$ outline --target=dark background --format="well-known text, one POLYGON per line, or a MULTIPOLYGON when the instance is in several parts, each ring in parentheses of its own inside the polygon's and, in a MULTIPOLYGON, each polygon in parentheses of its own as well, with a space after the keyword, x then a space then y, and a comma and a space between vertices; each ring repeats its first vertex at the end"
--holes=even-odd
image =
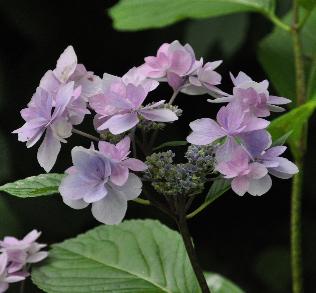
MULTIPOLYGON (((235 74, 241 69, 258 81, 265 79, 265 74, 256 59, 256 51, 259 40, 272 30, 271 24, 258 15, 243 16, 242 24, 238 16, 233 27, 224 27, 226 20, 231 21, 230 16, 215 21, 212 29, 212 22, 204 22, 185 21, 164 29, 135 32, 118 32, 113 29, 106 11, 116 1, 69 1, 12 0, 0 2, 0 184, 44 172, 36 161, 37 145, 29 150, 11 132, 22 125, 23 121, 18 112, 26 105, 39 83, 40 78, 49 69, 53 69, 60 53, 70 44, 74 46, 80 62, 100 76, 105 72, 122 76, 132 66, 141 64, 144 57, 155 53, 160 44, 177 39, 184 42, 193 38, 199 52, 203 51, 205 60, 226 59, 218 71, 223 75, 223 90, 231 91, 231 83, 228 76, 229 70, 235 74), (228 48, 231 40, 233 45, 234 33, 227 33, 241 28, 243 32, 238 44, 230 53, 222 49, 224 39, 228 48), (206 25, 210 30, 210 40, 215 34, 222 36, 204 45, 206 25)), ((290 180, 284 181, 275 178, 272 190, 261 197, 245 196, 241 198, 229 191, 205 211, 190 222, 190 227, 202 265, 205 270, 221 273, 234 281, 248 292, 273 292, 285 293, 290 291, 289 234, 290 204, 290 180)), ((76 235, 98 225, 88 210, 75 211, 63 204, 59 196, 24 200, 0 194, 0 235, 22 236, 34 227, 44 232, 40 240, 51 244, 76 235)), ((314 194, 315 166, 315 117, 310 124, 309 150, 306 159, 303 210, 304 272, 307 292, 315 292, 312 278, 316 276, 316 257, 314 252, 316 239, 315 218, 316 199, 314 194)), ((185 111, 182 119, 165 130, 160 137, 161 142, 169 140, 184 139, 189 131, 188 123, 194 119, 214 115, 219 106, 209 104, 201 97, 180 95, 176 103, 185 111)), ((73 136, 63 148, 53 172, 62 172, 71 164, 70 151, 74 145, 89 146, 89 141, 73 136)), ((126 218, 158 218, 169 226, 174 227, 172 223, 156 210, 130 203, 126 218)), ((162 86, 158 98, 168 98, 172 93, 167 86, 162 86)), ((80 129, 92 130, 92 120, 90 116, 80 129)), ((26 292, 39 292, 28 280, 26 292)), ((281 1, 280 13, 287 10, 287 1, 281 1)), ((8 292, 14 292, 14 285, 8 292)))

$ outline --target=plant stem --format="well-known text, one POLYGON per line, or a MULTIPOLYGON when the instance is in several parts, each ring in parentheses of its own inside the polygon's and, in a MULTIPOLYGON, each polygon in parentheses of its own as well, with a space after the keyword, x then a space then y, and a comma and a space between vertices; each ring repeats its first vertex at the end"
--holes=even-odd
POLYGON ((291 31, 291 27, 278 18, 275 14, 266 14, 266 17, 270 19, 271 21, 272 22, 277 26, 282 29, 289 32, 291 31))
POLYGON ((211 293, 202 270, 199 264, 197 257, 191 238, 189 231, 185 213, 185 205, 184 198, 180 195, 179 200, 179 201, 176 206, 177 206, 177 225, 180 233, 184 242, 185 247, 191 264, 198 281, 199 284, 202 291, 202 293, 211 293))
POLYGON ((80 135, 94 141, 98 142, 101 140, 98 137, 91 135, 82 131, 78 130, 74 128, 72 129, 72 133, 80 135))
MULTIPOLYGON (((303 170, 303 161, 306 148, 307 134, 307 129, 305 124, 305 129, 303 129, 298 149, 300 155, 296 155, 295 162, 301 172, 295 175, 292 183, 291 204, 291 224, 290 228, 291 232, 291 255, 292 277, 292 289, 293 293, 303 293, 302 261, 301 234, 301 210, 302 192, 303 170)), ((297 0, 293 0, 293 15, 291 31, 292 35, 296 78, 296 106, 300 106, 306 102, 306 88, 304 68, 302 53, 302 46, 299 31, 303 27, 299 25, 299 5, 297 0)))

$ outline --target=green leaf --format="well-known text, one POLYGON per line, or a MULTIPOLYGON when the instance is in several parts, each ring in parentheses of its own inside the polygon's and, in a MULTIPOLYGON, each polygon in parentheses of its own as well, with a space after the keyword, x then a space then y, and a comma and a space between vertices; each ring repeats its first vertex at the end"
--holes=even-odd
POLYGON ((292 133, 292 131, 290 131, 286 133, 280 137, 274 140, 271 146, 273 147, 274 146, 281 146, 285 144, 287 140, 290 136, 292 133))
POLYGON ((121 0, 120 2, 110 9, 109 14, 113 19, 115 28, 119 30, 138 30, 152 28, 160 28, 172 24, 181 20, 189 18, 193 19, 206 18, 241 12, 252 11, 260 12, 264 14, 272 14, 274 7, 274 0, 171 0, 121 0))
MULTIPOLYGON (((39 288, 49 293, 95 293, 103 292, 158 293, 196 293, 201 292, 188 258, 180 234, 153 220, 130 220, 114 226, 100 226, 86 233, 62 243, 53 245, 47 261, 32 270, 32 280, 39 288)), ((207 280, 214 293, 243 293, 243 291, 221 276, 213 273, 206 273, 207 280)))
POLYGON ((316 0, 299 0, 299 4, 306 9, 308 9, 309 10, 314 8, 316 4, 316 0))
POLYGON ((216 45, 219 47, 225 58, 231 57, 241 46, 247 34, 247 30, 249 23, 249 15, 241 13, 214 18, 196 21, 192 21, 188 23, 186 34, 184 40, 192 46, 197 56, 206 56, 209 50, 216 45), (231 30, 233 26, 235 30, 231 30))
MULTIPOLYGON (((275 28, 274 31, 262 40, 259 46, 258 55, 260 61, 269 78, 280 95, 294 100, 295 94, 295 73, 294 64, 293 49, 291 33, 283 30, 279 28, 275 28)), ((301 32, 301 36, 303 47, 303 54, 305 58, 312 60, 316 55, 316 9, 311 14, 304 26, 301 32)), ((291 23, 291 13, 290 13, 282 19, 286 23, 291 23)), ((306 76, 308 77, 308 72, 311 70, 306 70, 306 76)), ((313 62, 306 62, 307 66, 313 62)))
POLYGON ((300 141, 304 125, 308 122, 308 120, 313 113, 316 107, 316 99, 311 100, 303 105, 292 110, 287 113, 282 115, 271 122, 268 129, 272 136, 272 138, 278 138, 287 133, 293 131, 289 138, 288 141, 294 156, 296 157, 300 155, 301 152, 300 147, 300 141))
POLYGON ((217 179, 216 179, 211 186, 207 195, 205 199, 205 202, 209 204, 216 200, 216 199, 222 195, 227 191, 230 189, 231 185, 229 180, 221 178, 217 179))
POLYGON ((205 272, 205 275, 207 283, 212 292, 221 293, 244 293, 244 291, 237 286, 226 278, 220 275, 215 273, 205 272))
POLYGON ((164 143, 154 148, 153 151, 156 151, 166 147, 171 147, 184 146, 188 144, 188 142, 186 141, 170 141, 165 143, 164 143))
POLYGON ((48 293, 71 293, 124 292, 136 293, 185 292, 201 292, 185 251, 180 235, 176 232, 164 226, 157 221, 149 220, 130 220, 115 226, 100 226, 75 238, 53 246, 48 261, 39 267, 35 268, 32 273, 32 279, 37 286, 48 293))
POLYGON ((50 195, 58 193, 58 188, 62 179, 64 175, 62 174, 56 174, 53 173, 49 174, 43 174, 36 176, 29 177, 24 179, 20 180, 0 186, 0 190, 10 194, 21 198, 25 198, 50 195))
POLYGON ((7 200, 8 199, 3 196, 1 197, 0 198, 0 239, 1 239, 6 236, 11 235, 16 235, 20 233, 21 231, 21 224, 18 219, 16 212, 16 211, 13 207, 9 205, 7 200))

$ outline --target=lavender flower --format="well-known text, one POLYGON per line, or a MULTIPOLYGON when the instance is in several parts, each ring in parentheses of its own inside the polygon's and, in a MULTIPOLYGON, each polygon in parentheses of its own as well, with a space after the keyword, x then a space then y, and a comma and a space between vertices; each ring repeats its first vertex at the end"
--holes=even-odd
POLYGON ((87 101, 91 97, 99 93, 101 89, 101 79, 92 72, 86 70, 85 65, 77 63, 77 57, 75 52, 72 46, 68 46, 60 56, 57 62, 55 69, 47 71, 41 80, 39 86, 54 96, 58 91, 61 86, 71 81, 75 82, 75 87, 81 86, 81 92, 80 97, 83 101, 87 101))
POLYGON ((59 190, 65 204, 75 209, 81 209, 87 207, 91 202, 93 216, 99 221, 106 224, 117 224, 121 222, 127 210, 127 201, 137 198, 141 192, 142 182, 136 175, 129 173, 126 182, 121 186, 116 185, 112 180, 111 175, 114 162, 100 152, 92 149, 86 149, 82 147, 75 147, 72 151, 73 166, 66 171, 67 175, 61 183, 59 190))
POLYGON ((237 101, 242 106, 244 110, 249 111, 258 117, 266 117, 270 115, 270 111, 279 112, 285 111, 280 105, 286 104, 291 102, 291 100, 281 97, 275 96, 271 96, 268 91, 269 82, 265 80, 259 83, 254 81, 248 76, 244 72, 239 72, 236 78, 231 74, 231 78, 233 82, 234 86, 233 91, 233 95, 230 95, 212 100, 208 100, 209 102, 216 103, 237 101))
POLYGON ((1 251, 0 260, 0 292, 5 292, 8 288, 10 283, 18 282, 24 280, 29 274, 25 265, 40 262, 48 256, 48 252, 40 250, 47 245, 43 244, 40 244, 35 241, 39 238, 41 233, 36 230, 33 230, 25 236, 21 241, 14 237, 6 236, 0 243, 0 253, 1 251))
POLYGON ((21 281, 25 279, 25 276, 17 272, 9 274, 7 269, 8 261, 8 257, 6 253, 4 252, 0 254, 0 293, 6 292, 9 287, 9 284, 21 281))
POLYGON ((129 175, 129 169, 133 171, 143 171, 147 169, 147 166, 141 161, 137 159, 132 158, 128 158, 130 146, 130 138, 127 136, 115 145, 101 140, 98 144, 99 151, 105 156, 111 160, 111 175, 110 177, 112 182, 117 185, 121 186, 126 183, 129 175))
POLYGON ((267 175, 268 171, 266 167, 262 164, 255 162, 250 162, 250 159, 247 153, 241 146, 233 153, 233 158, 229 161, 219 162, 216 167, 216 170, 220 172, 226 179, 232 179, 231 186, 234 192, 241 196, 247 192, 254 196, 258 195, 259 196, 265 193, 270 189, 272 185, 272 181, 269 175, 267 175))
POLYGON ((59 88, 54 101, 52 95, 38 87, 27 108, 20 111, 25 123, 22 127, 12 132, 18 134, 19 141, 25 142, 28 148, 36 144, 44 134, 44 138, 38 150, 37 157, 39 164, 44 168, 46 172, 50 171, 55 163, 61 147, 61 142, 66 142, 65 138, 71 137, 72 125, 78 123, 79 116, 83 116, 88 112, 84 107, 82 108, 74 106, 80 94, 80 88, 74 89, 74 82, 70 82, 59 88))
POLYGON ((217 122, 212 119, 206 118, 199 119, 194 121, 190 123, 190 126, 193 131, 187 138, 187 141, 193 144, 200 145, 204 145, 209 144, 220 138, 227 137, 238 137, 238 135, 252 131, 261 129, 266 128, 269 122, 263 119, 255 117, 253 114, 244 111, 239 103, 231 103, 226 106, 221 107, 221 108, 217 114, 217 122))
POLYGON ((101 131, 107 129, 114 134, 120 134, 136 126, 139 122, 140 117, 151 121, 164 122, 170 122, 178 119, 177 115, 169 109, 159 108, 164 102, 163 100, 148 106, 143 107, 142 104, 147 96, 148 92, 148 86, 146 90, 142 85, 136 86, 130 83, 126 85, 122 82, 111 79, 110 84, 106 74, 103 79, 104 89, 103 94, 93 97, 90 102, 90 105, 97 113, 96 119, 100 121, 96 122, 98 126, 97 130, 101 131))
POLYGON ((174 91, 179 91, 191 95, 198 95, 208 93, 217 97, 220 95, 225 95, 225 93, 220 90, 215 86, 221 83, 221 77, 218 73, 214 71, 221 63, 223 61, 208 62, 203 67, 203 58, 196 60, 195 54, 191 46, 187 44, 183 46, 177 40, 169 44, 165 43, 158 49, 157 56, 150 56, 145 58, 145 63, 139 67, 140 71, 146 76, 161 81, 167 81, 174 91))

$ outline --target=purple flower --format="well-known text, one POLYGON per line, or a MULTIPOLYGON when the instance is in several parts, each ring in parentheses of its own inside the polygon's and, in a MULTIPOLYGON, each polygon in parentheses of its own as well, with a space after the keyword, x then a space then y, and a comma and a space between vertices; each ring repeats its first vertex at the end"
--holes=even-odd
POLYGON ((87 71, 83 64, 77 64, 77 57, 74 50, 72 46, 68 46, 65 50, 60 56, 57 62, 56 69, 47 71, 40 81, 40 87, 44 89, 54 96, 58 91, 59 87, 71 81, 75 82, 75 87, 81 86, 81 91, 80 98, 85 102, 91 97, 99 93, 101 89, 100 86, 101 79, 92 72, 87 71))
POLYGON ((142 104, 147 96, 149 89, 153 88, 153 85, 143 87, 144 84, 135 85, 130 83, 126 85, 122 80, 108 75, 104 75, 103 80, 103 93, 92 98, 91 97, 90 105, 97 113, 96 119, 97 129, 99 131, 107 129, 113 134, 119 134, 131 129, 137 125, 140 117, 147 120, 162 122, 170 122, 178 119, 177 115, 172 110, 160 108, 164 103, 163 100, 149 106, 142 107, 142 104))
POLYGON ((259 196, 265 193, 270 189, 272 185, 272 181, 269 175, 267 174, 268 172, 267 168, 262 164, 255 162, 250 162, 249 156, 242 147, 238 147, 232 155, 232 158, 228 161, 219 162, 216 166, 216 170, 220 172, 226 179, 232 179, 231 186, 234 192, 241 196, 247 192, 254 196, 258 195, 259 196))
POLYGON ((215 86, 221 84, 221 75, 214 70, 223 62, 221 61, 215 61, 213 62, 209 62, 198 68, 193 72, 189 75, 188 80, 181 89, 181 92, 191 95, 201 95, 207 93, 216 97, 220 96, 224 96, 228 95, 215 86))
MULTIPOLYGON (((121 222, 127 210, 127 201, 137 198, 141 192, 142 186, 142 181, 135 175, 130 172, 125 183, 121 186, 116 185, 112 180, 111 175, 114 162, 99 151, 92 149, 86 149, 82 147, 75 147, 72 151, 73 166, 66 171, 67 175, 62 181, 59 190, 63 198, 64 203, 75 209, 81 209, 86 207, 92 202, 92 215, 99 221, 106 224, 117 224, 121 222)), ((120 145, 115 147, 120 149, 120 145)), ((124 142, 122 145, 124 150, 124 142)), ((126 146, 124 152, 126 152, 126 146)))
POLYGON ((129 174, 129 169, 133 171, 143 171, 147 169, 147 165, 141 161, 137 159, 132 158, 128 158, 130 146, 130 138, 127 136, 115 145, 108 142, 102 141, 98 142, 98 148, 100 152, 111 160, 111 181, 115 184, 120 186, 124 185, 128 178, 129 174))
POLYGON ((203 65, 203 58, 196 60, 195 54, 191 46, 187 44, 183 46, 178 41, 175 41, 170 44, 165 43, 159 48, 156 56, 150 56, 145 58, 145 63, 138 68, 147 77, 161 81, 167 81, 174 91, 179 91, 191 95, 199 95, 207 93, 216 97, 226 94, 216 87, 221 81, 221 75, 214 71, 223 61, 219 61, 209 62, 203 65))
POLYGON ((27 148, 31 147, 38 142, 40 138, 44 135, 44 138, 38 150, 37 157, 39 164, 44 168, 46 172, 49 172, 55 163, 61 147, 61 142, 66 142, 65 138, 71 137, 72 125, 78 123, 84 115, 88 113, 87 109, 77 104, 77 99, 80 94, 80 88, 74 89, 74 82, 70 82, 59 88, 54 99, 52 95, 46 91, 38 87, 27 108, 20 111, 25 123, 22 127, 12 132, 18 134, 18 141, 26 142, 27 148))
POLYGON ((189 75, 200 67, 201 67, 203 62, 202 59, 198 61, 196 60, 194 52, 191 46, 187 44, 183 46, 177 40, 169 44, 165 43, 158 49, 157 56, 150 56, 145 58, 145 63, 140 68, 141 72, 145 75, 150 78, 154 78, 163 81, 168 81, 169 85, 175 90, 177 90, 184 85, 185 81, 185 77, 189 75))
POLYGON ((209 144, 220 138, 227 137, 237 137, 242 134, 252 131, 266 128, 268 126, 269 122, 263 119, 255 117, 253 114, 244 111, 239 103, 230 103, 226 106, 222 106, 217 114, 217 122, 212 119, 206 118, 199 119, 194 121, 190 123, 190 126, 193 131, 187 138, 187 141, 193 144, 200 145, 204 145, 209 144))
POLYGON ((6 292, 9 287, 9 283, 13 283, 18 282, 24 280, 26 276, 22 273, 18 272, 10 273, 9 274, 7 269, 8 263, 8 255, 4 252, 0 254, 0 293, 5 292, 6 292))
POLYGON ((291 100, 281 97, 275 96, 271 96, 268 91, 269 82, 265 80, 259 83, 254 81, 248 76, 244 73, 240 72, 236 78, 231 74, 231 78, 234 85, 233 94, 225 97, 221 97, 214 100, 207 100, 212 103, 229 102, 236 101, 242 105, 243 109, 249 111, 258 117, 265 117, 270 115, 270 111, 279 112, 285 111, 284 109, 278 105, 286 104, 291 102, 291 100))
POLYGON ((46 251, 39 251, 47 245, 37 243, 36 241, 42 233, 36 230, 33 230, 25 236, 22 240, 18 240, 17 238, 9 236, 5 237, 0 243, 1 251, 6 253, 8 257, 8 265, 7 267, 8 273, 13 273, 22 270, 26 264, 39 262, 46 258, 48 254, 46 251))

